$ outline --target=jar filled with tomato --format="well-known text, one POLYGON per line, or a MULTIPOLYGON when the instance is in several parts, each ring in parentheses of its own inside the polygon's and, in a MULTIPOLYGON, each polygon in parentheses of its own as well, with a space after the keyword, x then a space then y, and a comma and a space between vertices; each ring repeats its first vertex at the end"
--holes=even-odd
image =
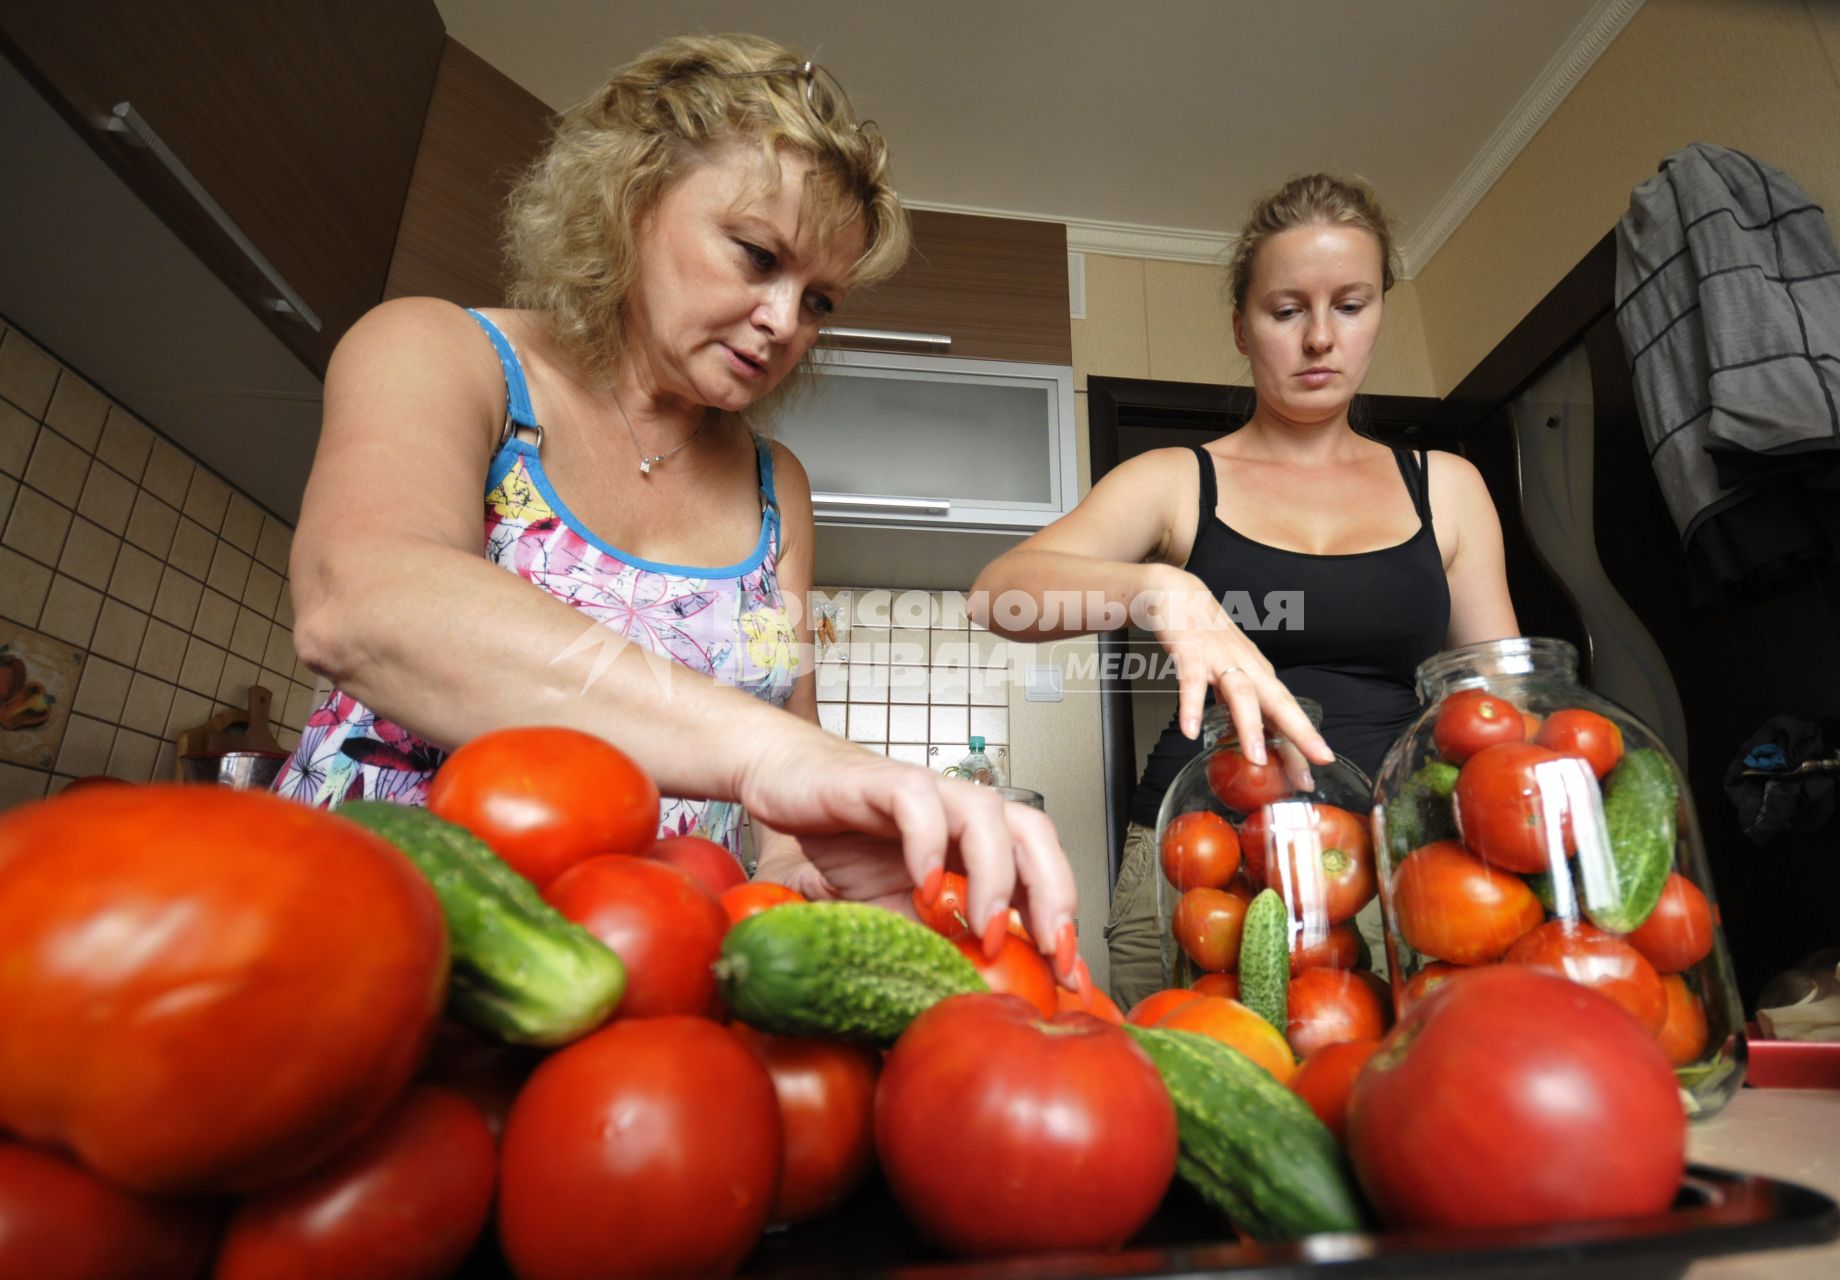
POLYGON ((1373 818, 1390 974, 1401 1013, 1431 987, 1479 965, 1526 965, 1559 973, 1616 1001, 1653 1038, 1674 1069, 1690 1114, 1711 1114, 1723 1106, 1742 1084, 1745 1053, 1738 999, 1691 798, 1680 770, 1654 733, 1629 711, 1578 684, 1576 649, 1560 639, 1521 637, 1446 650, 1418 668, 1418 692, 1426 709, 1389 752, 1377 780, 1373 818))
MULTIPOLYGON (((1372 784, 1356 765, 1339 757, 1328 765, 1310 765, 1283 735, 1267 733, 1265 764, 1248 759, 1222 708, 1210 707, 1203 723, 1203 748, 1172 781, 1159 812, 1156 835, 1160 866, 1158 910, 1167 985, 1237 1000, 1272 1023, 1298 1060, 1333 1042, 1377 1039, 1391 1023, 1392 1009, 1385 983, 1373 974, 1373 951, 1355 919, 1377 896, 1368 820, 1372 784), (1254 909, 1268 889, 1273 899, 1254 909)), ((1320 721, 1320 707, 1299 698, 1312 723, 1320 721)))

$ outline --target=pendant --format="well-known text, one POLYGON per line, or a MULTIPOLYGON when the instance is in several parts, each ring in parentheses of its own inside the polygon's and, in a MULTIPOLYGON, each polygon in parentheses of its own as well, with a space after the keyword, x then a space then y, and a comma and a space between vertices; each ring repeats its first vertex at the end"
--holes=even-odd
POLYGON ((643 457, 639 465, 639 469, 642 475, 649 475, 652 464, 652 459, 643 457))

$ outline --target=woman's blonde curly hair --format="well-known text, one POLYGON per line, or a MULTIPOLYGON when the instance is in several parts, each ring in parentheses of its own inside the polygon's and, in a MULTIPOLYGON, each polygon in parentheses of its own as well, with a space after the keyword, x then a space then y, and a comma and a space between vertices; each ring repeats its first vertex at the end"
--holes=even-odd
POLYGON ((1391 221, 1371 186, 1361 179, 1318 172, 1293 178, 1277 190, 1266 193, 1253 203, 1238 236, 1228 271, 1229 291, 1235 311, 1243 311, 1257 252, 1275 234, 1302 226, 1328 224, 1354 226, 1373 235, 1381 250, 1383 294, 1395 284, 1394 248, 1391 221))
POLYGON ((908 257, 909 221, 891 183, 886 144, 873 122, 859 122, 840 93, 822 121, 808 105, 805 60, 793 50, 759 36, 733 34, 673 37, 617 70, 601 88, 561 116, 546 149, 517 184, 509 199, 503 242, 512 274, 511 304, 548 313, 558 345, 588 374, 603 377, 627 349, 625 305, 639 268, 639 227, 673 182, 693 163, 734 142, 760 147, 762 195, 778 182, 778 154, 785 149, 810 159, 806 209, 817 212, 820 245, 844 227, 861 226, 865 244, 845 283, 851 287, 871 285, 892 276, 908 257))

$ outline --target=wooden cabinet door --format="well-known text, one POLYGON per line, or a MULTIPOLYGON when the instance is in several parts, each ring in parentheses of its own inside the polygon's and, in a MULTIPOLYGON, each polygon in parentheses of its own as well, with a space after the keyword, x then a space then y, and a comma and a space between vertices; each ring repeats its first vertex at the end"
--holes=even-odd
POLYGON ((448 37, 439 65, 384 296, 435 296, 466 306, 498 306, 504 301, 504 273, 500 239, 505 201, 514 182, 541 150, 549 133, 551 115, 545 104, 463 45, 448 37))
POLYGON ((254 308, 311 370, 322 375, 337 338, 381 298, 444 34, 431 0, 0 0, 0 45, 193 252, 254 308), (152 149, 102 128, 117 104, 127 102, 208 198, 318 319, 317 329, 270 306, 281 290, 252 265, 250 256, 152 149))
POLYGON ((834 322, 842 326, 950 335, 950 356, 1064 365, 1072 362, 1065 227, 1055 223, 917 210, 912 213, 914 249, 903 269, 884 285, 849 296, 834 322))

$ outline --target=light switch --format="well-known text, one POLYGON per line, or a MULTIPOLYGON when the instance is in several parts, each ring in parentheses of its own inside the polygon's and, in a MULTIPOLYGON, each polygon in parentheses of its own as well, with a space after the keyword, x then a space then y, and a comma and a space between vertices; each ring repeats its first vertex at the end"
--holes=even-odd
POLYGON ((1063 689, 1062 670, 1058 666, 1046 664, 1028 664, 1025 673, 1025 700, 1031 702, 1059 702, 1063 700, 1063 689))

